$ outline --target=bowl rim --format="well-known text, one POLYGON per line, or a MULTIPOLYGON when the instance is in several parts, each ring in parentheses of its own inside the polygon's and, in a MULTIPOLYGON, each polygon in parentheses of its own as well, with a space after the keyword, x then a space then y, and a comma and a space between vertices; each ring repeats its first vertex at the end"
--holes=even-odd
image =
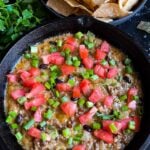
MULTIPOLYGON (((125 22, 130 19, 138 12, 143 8, 145 4, 148 0, 142 0, 141 2, 139 1, 137 5, 138 5, 132 12, 132 13, 124 17, 111 21, 110 24, 115 25, 115 26, 118 25, 123 24, 121 23, 125 22)), ((41 3, 47 10, 48 11, 54 15, 60 18, 65 18, 67 17, 59 13, 52 8, 47 6, 44 0, 39 0, 41 3)), ((73 16, 75 16, 74 14, 73 16)))

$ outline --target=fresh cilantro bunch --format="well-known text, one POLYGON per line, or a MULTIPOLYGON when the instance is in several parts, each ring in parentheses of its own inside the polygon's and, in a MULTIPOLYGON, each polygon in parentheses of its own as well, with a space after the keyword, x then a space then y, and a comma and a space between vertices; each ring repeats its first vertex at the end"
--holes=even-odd
POLYGON ((24 33, 28 31, 38 25, 42 20, 46 14, 44 12, 41 6, 38 1, 39 0, 13 0, 13 2, 8 0, 0 0, 0 50, 4 50, 14 41, 18 38, 24 33))

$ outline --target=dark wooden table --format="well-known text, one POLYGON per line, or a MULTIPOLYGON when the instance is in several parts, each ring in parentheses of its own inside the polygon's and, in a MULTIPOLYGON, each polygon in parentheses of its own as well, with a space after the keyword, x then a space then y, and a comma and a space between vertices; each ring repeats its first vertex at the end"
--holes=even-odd
MULTIPOLYGON (((145 53, 148 60, 150 61, 150 34, 147 33, 147 32, 139 30, 138 28, 137 30, 137 25, 138 25, 140 21, 150 21, 150 0, 148 0, 146 4, 143 9, 134 16, 129 20, 124 23, 121 24, 117 26, 120 29, 125 32, 132 37, 133 37, 133 40, 138 41, 136 42, 140 43, 143 48, 143 52, 145 53)), ((0 138, 0 150, 7 150, 4 146, 4 144, 2 140, 0 138)), ((0 53, 0 60, 2 59, 5 54, 5 51, 4 53, 0 53)), ((147 149, 148 150, 150 150, 150 146, 147 149)), ((149 145, 150 145, 150 141, 149 140, 149 145)), ((144 148, 140 149, 143 150, 143 149, 144 148)), ((145 148, 144 150, 146 150, 145 148)))

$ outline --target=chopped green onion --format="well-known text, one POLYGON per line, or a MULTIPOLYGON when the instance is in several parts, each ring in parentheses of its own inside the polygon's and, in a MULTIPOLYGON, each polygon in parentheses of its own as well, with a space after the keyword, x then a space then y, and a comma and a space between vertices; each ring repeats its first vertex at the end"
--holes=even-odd
POLYGON ((32 106, 31 109, 31 111, 36 111, 37 109, 37 107, 36 106, 32 106))
POLYGON ((135 122, 134 121, 130 121, 128 125, 128 126, 130 130, 135 130, 135 122))
POLYGON ((47 137, 47 134, 43 132, 42 131, 41 136, 42 141, 46 141, 47 137))
POLYGON ((62 130, 62 133, 65 138, 69 138, 71 136, 71 132, 69 128, 65 128, 67 129, 62 130))
POLYGON ((57 70, 59 68, 55 65, 54 65, 50 67, 50 70, 53 71, 57 70))
POLYGON ((68 144, 70 147, 73 143, 73 138, 71 136, 68 140, 68 144))
POLYGON ((50 46, 50 50, 51 54, 52 52, 56 52, 57 50, 57 48, 53 46, 51 48, 50 46))
POLYGON ((124 62, 125 65, 130 65, 131 63, 131 59, 127 58, 126 58, 124 62))
POLYGON ((57 42, 57 46, 60 47, 62 46, 63 42, 63 41, 59 39, 57 42))
POLYGON ((69 55, 66 60, 66 64, 71 65, 73 64, 72 59, 71 55, 70 57, 69 55))
POLYGON ((27 53, 25 55, 24 53, 24 57, 27 59, 30 59, 31 58, 31 54, 27 53))
POLYGON ((98 112, 97 111, 96 116, 102 119, 103 120, 108 120, 113 119, 114 115, 110 115, 102 114, 98 112))
POLYGON ((88 31, 87 33, 88 39, 89 42, 93 42, 95 38, 95 36, 92 32, 88 31))
POLYGON ((110 128, 111 132, 115 134, 116 132, 117 134, 118 129, 114 123, 112 123, 109 125, 109 130, 110 128))
POLYGON ((46 126, 46 121, 42 121, 40 124, 40 127, 42 127, 46 126))
POLYGON ((15 135, 18 141, 22 140, 23 136, 20 132, 17 132, 15 135))
POLYGON ((38 48, 37 45, 32 45, 34 46, 30 46, 30 49, 31 53, 37 53, 38 52, 38 48))
POLYGON ((13 119, 14 120, 11 116, 9 116, 6 118, 6 122, 9 124, 13 123, 13 119))
POLYGON ((115 66, 116 65, 116 61, 113 59, 112 58, 109 62, 109 63, 111 66, 115 66))
POLYGON ((128 111, 128 106, 125 105, 121 107, 121 110, 124 111, 128 111))
POLYGON ((27 100, 27 98, 23 96, 24 97, 21 97, 18 99, 17 100, 19 104, 23 105, 27 100))
POLYGON ((93 107, 94 105, 95 104, 89 101, 86 102, 86 107, 89 108, 93 107))
POLYGON ((96 80, 100 78, 96 75, 92 75, 90 78, 93 80, 96 80))
POLYGON ((80 39, 84 36, 82 32, 81 33, 80 31, 76 33, 75 36, 77 39, 80 39))
POLYGON ((78 134, 72 139, 75 140, 73 141, 80 142, 83 136, 83 134, 81 133, 79 134, 78 134))
POLYGON ((95 44, 96 43, 85 41, 84 40, 84 44, 88 47, 86 48, 90 49, 94 48, 95 44))
POLYGON ((47 119, 51 119, 53 115, 53 113, 50 109, 45 113, 44 114, 44 118, 47 119))
POLYGON ((73 62, 73 66, 78 67, 80 66, 81 62, 78 60, 77 60, 73 62))
POLYGON ((105 66, 109 64, 108 63, 104 58, 101 62, 101 64, 105 66))
POLYGON ((18 128, 18 124, 14 123, 11 125, 12 130, 13 129, 17 129, 18 128))
POLYGON ((125 133, 130 134, 132 131, 130 129, 126 129, 125 132, 125 133))
POLYGON ((72 78, 68 80, 68 83, 71 84, 69 85, 73 87, 75 84, 75 80, 76 79, 72 78))
POLYGON ((126 73, 131 74, 133 73, 133 68, 129 65, 125 67, 125 69, 126 73))
POLYGON ((32 59, 31 64, 33 67, 38 68, 39 64, 39 60, 37 59, 32 59))
POLYGON ((58 98, 60 95, 59 91, 56 90, 55 93, 56 97, 58 98))
POLYGON ((81 131, 83 128, 81 124, 79 124, 75 126, 74 129, 76 131, 81 131))
POLYGON ((53 105, 51 106, 55 108, 59 106, 60 104, 60 102, 56 101, 55 101, 53 105))
POLYGON ((139 96, 135 95, 134 97, 133 95, 133 100, 139 100, 139 96))
POLYGON ((55 100, 53 99, 48 99, 48 103, 49 105, 53 105, 55 102, 55 100))
POLYGON ((10 117, 11 116, 14 120, 18 114, 18 113, 14 111, 11 111, 8 113, 10 117))
POLYGON ((86 79, 91 78, 89 77, 93 76, 94 72, 92 71, 94 70, 88 69, 86 71, 81 73, 82 77, 86 79))
POLYGON ((27 130, 31 128, 34 124, 35 123, 34 119, 31 119, 31 120, 27 122, 24 126, 24 129, 27 130))
POLYGON ((47 82, 43 85, 47 88, 46 89, 50 90, 51 86, 49 82, 47 82))
POLYGON ((62 102, 66 102, 69 101, 69 97, 67 96, 63 96, 61 99, 62 102))
POLYGON ((122 95, 119 97, 120 101, 125 101, 127 99, 127 95, 122 95))
POLYGON ((85 99, 84 98, 80 98, 78 101, 78 105, 81 107, 83 107, 85 103, 85 99))
POLYGON ((100 129, 101 128, 101 124, 96 122, 95 121, 92 125, 92 128, 96 130, 100 129))
POLYGON ((51 131, 50 135, 52 139, 56 139, 58 136, 58 132, 55 128, 53 131, 51 131))
POLYGON ((118 119, 120 116, 120 112, 116 110, 114 110, 113 113, 114 117, 118 119))

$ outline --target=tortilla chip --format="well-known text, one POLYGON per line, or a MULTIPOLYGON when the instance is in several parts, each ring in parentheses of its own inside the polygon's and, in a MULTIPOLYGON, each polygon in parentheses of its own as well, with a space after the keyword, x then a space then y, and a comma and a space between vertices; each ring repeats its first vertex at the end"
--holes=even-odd
POLYGON ((142 21, 138 24, 137 28, 146 32, 150 34, 150 22, 142 21))
POLYGON ((129 14, 128 12, 120 9, 118 4, 114 3, 103 3, 105 4, 101 4, 99 8, 93 13, 93 17, 98 18, 118 18, 123 17, 129 14))
POLYGON ((67 4, 74 8, 79 8, 85 11, 89 14, 92 14, 92 11, 87 8, 86 7, 75 0, 64 0, 67 4))
POLYGON ((68 15, 74 14, 75 8, 70 7, 70 5, 69 5, 63 0, 48 0, 47 2, 47 6, 51 8, 57 12, 65 16, 70 16, 68 15))
POLYGON ((138 2, 140 0, 119 0, 119 4, 120 8, 126 10, 126 11, 130 11, 138 2))

